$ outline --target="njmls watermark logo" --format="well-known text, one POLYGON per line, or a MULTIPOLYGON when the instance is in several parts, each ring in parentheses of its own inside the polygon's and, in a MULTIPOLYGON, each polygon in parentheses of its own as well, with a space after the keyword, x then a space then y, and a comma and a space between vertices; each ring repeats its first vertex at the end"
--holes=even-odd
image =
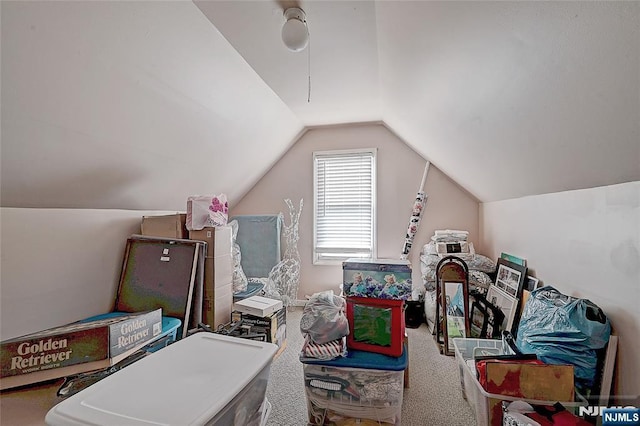
POLYGON ((602 417, 602 426, 636 426, 640 425, 640 409, 634 406, 628 406, 624 407, 620 406, 616 407, 598 406, 579 406, 579 416, 598 416, 602 417))
POLYGON ((608 408, 602 411, 602 422, 603 426, 624 425, 640 425, 640 410, 635 407, 627 407, 623 408, 608 408))

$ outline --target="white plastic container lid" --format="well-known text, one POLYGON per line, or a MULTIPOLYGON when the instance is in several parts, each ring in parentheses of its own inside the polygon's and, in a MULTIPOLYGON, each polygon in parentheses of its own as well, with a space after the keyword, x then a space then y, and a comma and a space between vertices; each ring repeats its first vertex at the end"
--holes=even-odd
POLYGON ((203 424, 212 419, 259 373, 270 364, 278 348, 275 344, 201 332, 180 340, 161 350, 152 354, 76 394, 52 408, 45 418, 46 424, 54 426, 101 425, 182 425, 203 424))

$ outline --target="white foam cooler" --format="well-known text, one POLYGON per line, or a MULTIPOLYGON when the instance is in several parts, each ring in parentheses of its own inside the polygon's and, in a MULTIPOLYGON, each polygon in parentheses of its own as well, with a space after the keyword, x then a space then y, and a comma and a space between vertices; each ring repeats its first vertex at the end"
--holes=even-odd
POLYGON ((201 332, 185 338, 159 351, 154 353, 87 388, 55 406, 46 414, 45 422, 52 426, 103 425, 137 426, 153 424, 176 425, 245 425, 260 421, 272 359, 278 349, 275 344, 201 332))

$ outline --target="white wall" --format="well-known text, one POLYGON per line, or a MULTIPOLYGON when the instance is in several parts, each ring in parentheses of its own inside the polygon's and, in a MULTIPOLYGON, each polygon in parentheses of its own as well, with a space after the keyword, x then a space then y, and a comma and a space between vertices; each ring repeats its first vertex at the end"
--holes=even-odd
POLYGON ((111 311, 118 286, 127 236, 140 232, 141 216, 176 212, 162 212, 111 210, 1 208, 0 213, 1 244, 0 249, 0 280, 1 284, 0 313, 0 340, 18 336, 111 311))
MULTIPOLYGON (((421 181, 426 161, 384 126, 380 124, 362 124, 357 125, 321 127, 309 130, 279 161, 239 203, 231 206, 231 215, 285 213, 285 221, 289 223, 288 212, 283 200, 290 197, 296 207, 301 197, 305 201, 300 221, 300 238, 298 246, 301 257, 301 280, 298 298, 328 289, 338 290, 342 279, 342 265, 312 265, 313 233, 313 161, 312 156, 314 151, 363 148, 377 148, 377 228, 378 258, 399 259, 414 200, 421 181)), ((410 258, 413 268, 413 283, 421 283, 419 259, 419 251, 432 235, 435 229, 464 229, 469 231, 471 241, 477 241, 479 205, 476 199, 432 165, 429 171, 425 189, 428 196, 426 207, 410 258)))
POLYGON ((481 204, 481 225, 483 246, 491 257, 496 258, 504 251, 526 258, 529 266, 538 278, 566 294, 588 299, 600 306, 609 317, 615 332, 620 336, 617 382, 617 395, 640 395, 640 385, 640 303, 640 182, 528 197, 499 202, 481 204))
POLYGON ((226 193, 232 203, 240 198, 286 149, 302 129, 300 121, 244 60, 191 1, 1 1, 2 121, 1 194, 3 207, 72 208, 184 210, 188 195, 226 193))

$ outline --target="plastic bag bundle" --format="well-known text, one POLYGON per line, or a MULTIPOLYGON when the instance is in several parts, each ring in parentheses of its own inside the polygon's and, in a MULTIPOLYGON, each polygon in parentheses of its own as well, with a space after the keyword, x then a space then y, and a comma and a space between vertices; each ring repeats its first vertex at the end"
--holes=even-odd
POLYGON ((573 364, 577 387, 591 388, 594 384, 598 359, 596 351, 605 347, 608 343, 611 332, 610 322, 602 310, 590 301, 565 295, 549 285, 533 291, 526 304, 520 321, 515 344, 522 353, 535 353, 539 359, 549 364, 573 364))
POLYGON ((241 264, 241 250, 236 240, 239 226, 237 220, 232 220, 229 224, 232 229, 232 255, 234 271, 233 272, 233 292, 236 293, 246 291, 248 286, 248 280, 241 264))
POLYGON ((226 226, 228 219, 228 202, 225 194, 210 196, 189 196, 187 199, 187 207, 186 228, 189 230, 200 230, 205 227, 226 226))
POLYGON ((339 339, 349 334, 349 327, 347 318, 345 313, 346 305, 344 298, 334 295, 333 290, 313 294, 305 305, 300 323, 300 329, 302 333, 307 333, 314 343, 321 344, 339 339))

